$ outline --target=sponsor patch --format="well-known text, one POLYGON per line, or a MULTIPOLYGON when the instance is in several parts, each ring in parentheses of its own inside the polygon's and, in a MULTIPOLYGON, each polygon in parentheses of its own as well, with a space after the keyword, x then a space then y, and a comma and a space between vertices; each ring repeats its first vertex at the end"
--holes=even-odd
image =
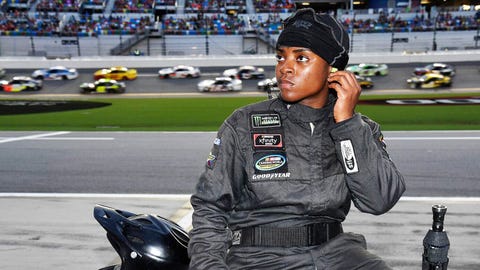
POLYGON ((219 138, 215 138, 213 143, 215 144, 213 145, 220 145, 221 143, 221 139, 219 138))
POLYGON ((259 114, 252 114, 251 117, 251 124, 253 128, 258 128, 277 127, 281 127, 281 119, 279 114, 277 113, 261 113, 259 114))
POLYGON ((283 148, 283 142, 282 135, 280 134, 253 134, 254 149, 255 148, 260 148, 264 149, 269 148, 283 148))
POLYGON ((283 179, 290 178, 290 172, 286 172, 282 173, 269 173, 259 174, 255 174, 252 176, 252 180, 258 180, 256 181, 263 180, 268 180, 279 179, 283 179))
POLYGON ((285 152, 258 152, 254 154, 254 165, 255 173, 260 173, 287 172, 287 160, 285 152))
POLYGON ((207 158, 207 160, 206 164, 208 168, 213 169, 214 165, 215 167, 216 160, 216 156, 211 153, 210 153, 207 158))
POLYGON ((357 162, 354 151, 353 146, 350 140, 344 140, 340 142, 340 143, 344 166, 347 174, 355 173, 358 172, 358 167, 357 162))

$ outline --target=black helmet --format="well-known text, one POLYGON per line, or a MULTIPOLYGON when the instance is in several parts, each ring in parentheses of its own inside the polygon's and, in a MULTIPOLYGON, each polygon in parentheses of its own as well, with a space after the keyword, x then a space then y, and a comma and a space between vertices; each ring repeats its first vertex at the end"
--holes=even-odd
POLYGON ((136 214, 102 205, 96 205, 94 208, 94 217, 107 232, 107 237, 110 242, 121 258, 121 270, 148 270, 153 269, 164 270, 187 270, 189 266, 189 260, 187 252, 187 248, 189 239, 188 233, 183 230, 178 224, 157 215, 141 214, 136 214))

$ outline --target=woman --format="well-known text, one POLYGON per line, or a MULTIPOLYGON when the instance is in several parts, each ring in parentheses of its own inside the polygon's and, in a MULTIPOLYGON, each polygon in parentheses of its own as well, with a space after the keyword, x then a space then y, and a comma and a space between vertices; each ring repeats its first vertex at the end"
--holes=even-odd
POLYGON ((403 178, 387 154, 379 124, 354 111, 361 89, 353 74, 343 70, 348 62, 349 36, 339 22, 327 14, 315 14, 314 9, 301 9, 287 19, 277 42, 277 55, 276 76, 280 90, 279 98, 252 104, 236 110, 220 127, 204 171, 191 198, 194 210, 189 252, 191 258, 190 269, 313 269, 390 269, 383 260, 367 251, 364 236, 352 233, 344 233, 341 224, 348 213, 352 202, 360 211, 377 215, 385 213, 395 205, 405 189, 403 178))

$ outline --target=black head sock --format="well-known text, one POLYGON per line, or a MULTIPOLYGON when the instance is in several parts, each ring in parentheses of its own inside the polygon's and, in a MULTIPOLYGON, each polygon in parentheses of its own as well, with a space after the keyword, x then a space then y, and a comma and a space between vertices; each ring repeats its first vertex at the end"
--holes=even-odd
POLYGON ((308 48, 327 62, 331 66, 341 70, 345 69, 349 59, 348 53, 349 49, 349 38, 347 32, 340 22, 333 17, 327 14, 316 14, 314 10, 310 8, 306 8, 298 10, 284 21, 284 25, 283 30, 279 36, 277 42, 277 48, 281 46, 296 47, 301 47, 308 48))

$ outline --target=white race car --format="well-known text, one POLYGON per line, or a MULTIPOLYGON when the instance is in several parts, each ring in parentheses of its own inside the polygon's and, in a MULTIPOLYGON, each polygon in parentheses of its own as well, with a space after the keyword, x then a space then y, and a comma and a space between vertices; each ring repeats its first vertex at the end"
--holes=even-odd
POLYGON ((384 76, 388 74, 389 72, 388 66, 386 64, 364 63, 360 63, 362 64, 347 66, 346 70, 351 72, 355 74, 355 75, 366 76, 366 77, 371 76, 384 76))
POLYGON ((158 73, 160 78, 196 78, 200 77, 201 73, 199 68, 195 67, 182 65, 177 66, 165 68, 160 69, 158 73))
POLYGON ((79 74, 77 70, 73 68, 68 68, 61 66, 56 66, 46 69, 42 69, 36 70, 33 72, 31 77, 37 80, 69 80, 78 78, 79 74))
POLYGON ((241 91, 242 89, 242 81, 238 79, 233 79, 229 77, 218 77, 213 80, 211 79, 204 80, 198 83, 197 85, 198 91, 203 92, 220 92, 237 91, 241 91))
POLYGON ((258 82, 257 84, 257 88, 260 90, 267 91, 270 89, 270 91, 274 92, 278 92, 280 91, 276 77, 271 77, 273 78, 267 78, 258 82))
POLYGON ((265 78, 264 68, 261 68, 253 66, 241 66, 238 68, 228 69, 224 71, 222 76, 240 79, 261 79, 265 78))
POLYGON ((419 76, 424 75, 427 73, 435 73, 443 75, 452 77, 455 76, 455 68, 451 65, 443 63, 432 63, 434 64, 430 64, 423 67, 418 67, 414 69, 414 75, 419 76))

